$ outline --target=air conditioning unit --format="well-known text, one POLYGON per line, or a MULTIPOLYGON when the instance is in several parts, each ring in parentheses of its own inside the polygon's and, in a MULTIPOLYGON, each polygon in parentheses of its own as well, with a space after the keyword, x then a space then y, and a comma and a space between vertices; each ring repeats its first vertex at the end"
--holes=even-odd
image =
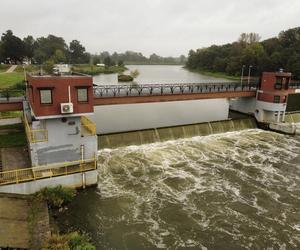
POLYGON ((73 103, 61 103, 61 113, 64 114, 68 114, 73 113, 73 103))

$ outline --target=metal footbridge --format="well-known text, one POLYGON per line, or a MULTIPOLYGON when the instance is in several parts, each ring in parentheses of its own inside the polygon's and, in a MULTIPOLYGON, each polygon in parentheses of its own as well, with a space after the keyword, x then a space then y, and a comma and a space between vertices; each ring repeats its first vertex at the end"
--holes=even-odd
MULTIPOLYGON (((251 97, 255 96, 259 86, 258 82, 253 82, 241 84, 242 83, 233 81, 231 82, 182 83, 160 84, 138 84, 134 83, 130 84, 106 85, 94 85, 93 90, 94 105, 105 105, 122 104, 154 102, 174 101, 203 99, 222 98, 251 97)), ((24 93, 22 94, 19 90, 3 89, 0 92, 0 111, 22 110, 22 103, 24 99, 24 93)), ((292 82, 289 87, 293 89, 300 88, 300 82, 292 82)))

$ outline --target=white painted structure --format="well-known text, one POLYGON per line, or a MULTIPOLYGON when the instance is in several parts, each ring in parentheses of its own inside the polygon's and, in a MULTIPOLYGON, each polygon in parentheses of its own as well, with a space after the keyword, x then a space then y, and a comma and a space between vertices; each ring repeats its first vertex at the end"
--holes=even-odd
POLYGON ((15 184, 6 185, 0 186, 0 193, 7 193, 26 194, 24 195, 32 194, 46 187, 55 187, 59 185, 63 185, 65 187, 74 188, 78 188, 92 186, 97 184, 98 180, 98 175, 97 170, 90 171, 81 173, 72 174, 61 176, 50 178, 41 179, 32 181, 15 184))
POLYGON ((209 99, 184 101, 162 102, 146 103, 130 104, 110 105, 94 106, 94 115, 90 118, 96 123, 97 129, 97 134, 107 134, 111 133, 131 131, 173 126, 199 123, 213 121, 227 120, 229 111, 229 100, 225 98, 223 99, 209 99))

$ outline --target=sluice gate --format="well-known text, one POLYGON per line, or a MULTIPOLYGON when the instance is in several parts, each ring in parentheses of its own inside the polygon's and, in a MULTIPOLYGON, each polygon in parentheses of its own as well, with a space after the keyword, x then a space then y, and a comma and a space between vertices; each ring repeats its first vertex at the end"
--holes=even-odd
POLYGON ((98 137, 98 145, 99 149, 110 148, 114 148, 132 145, 139 145, 178 139, 195 137, 196 136, 204 136, 214 134, 229 132, 238 131, 246 129, 253 129, 257 127, 255 119, 251 117, 248 118, 236 119, 221 121, 210 122, 180 126, 151 129, 119 133, 100 135, 98 137))

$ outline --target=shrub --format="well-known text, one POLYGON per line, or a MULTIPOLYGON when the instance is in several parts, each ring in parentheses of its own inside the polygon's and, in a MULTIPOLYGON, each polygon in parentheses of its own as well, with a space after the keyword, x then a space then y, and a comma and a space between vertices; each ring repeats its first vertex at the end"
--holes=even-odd
POLYGON ((72 232, 70 233, 61 235, 59 234, 52 234, 45 243, 43 249, 58 250, 95 250, 96 248, 89 242, 90 240, 88 236, 84 234, 80 234, 79 232, 72 232))
POLYGON ((47 201, 48 205, 53 208, 59 208, 68 203, 72 201, 76 194, 76 193, 75 189, 67 188, 60 185, 59 186, 52 188, 47 187, 43 189, 36 194, 37 198, 47 201))

